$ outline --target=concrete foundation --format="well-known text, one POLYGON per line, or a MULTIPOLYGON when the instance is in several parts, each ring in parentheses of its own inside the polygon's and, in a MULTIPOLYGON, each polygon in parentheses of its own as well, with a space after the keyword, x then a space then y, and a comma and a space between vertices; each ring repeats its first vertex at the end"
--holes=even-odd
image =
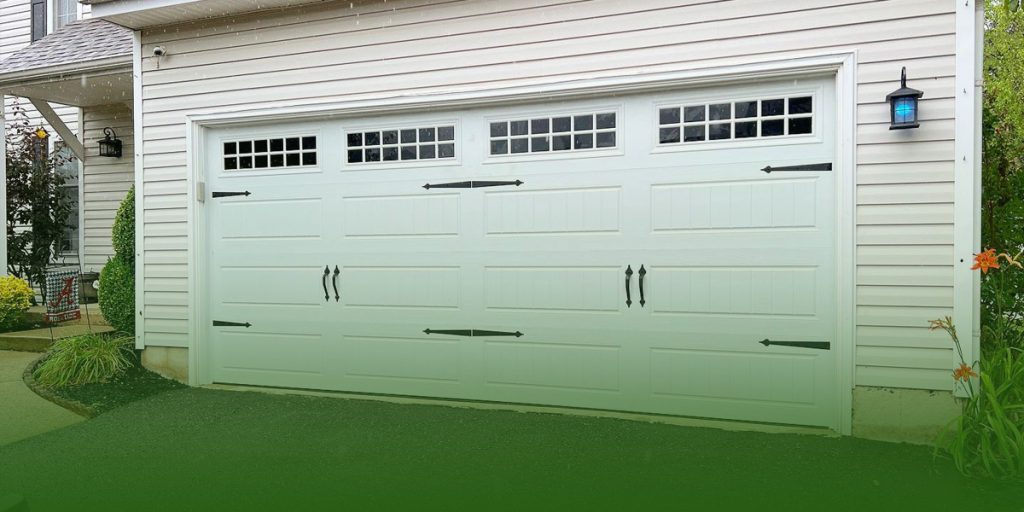
POLYGON ((856 387, 853 396, 853 436, 868 439, 930 445, 934 444, 938 436, 961 412, 960 406, 951 392, 890 388, 856 387))
POLYGON ((148 347, 142 351, 142 362, 143 366, 165 377, 187 383, 188 379, 188 352, 186 348, 168 347, 148 347))

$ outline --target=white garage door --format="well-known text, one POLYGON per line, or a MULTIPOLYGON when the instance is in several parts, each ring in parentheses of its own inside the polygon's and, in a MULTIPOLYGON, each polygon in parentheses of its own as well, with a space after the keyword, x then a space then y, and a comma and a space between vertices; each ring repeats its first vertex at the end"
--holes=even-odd
POLYGON ((206 365, 214 382, 540 404, 835 427, 838 419, 835 332, 835 269, 834 90, 828 78, 444 111, 440 110, 233 128, 212 132, 207 139, 206 365))

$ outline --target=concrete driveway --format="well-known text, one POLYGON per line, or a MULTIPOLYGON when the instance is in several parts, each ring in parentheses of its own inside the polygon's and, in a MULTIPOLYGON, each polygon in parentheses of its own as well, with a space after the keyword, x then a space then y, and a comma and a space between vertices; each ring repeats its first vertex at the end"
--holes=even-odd
POLYGON ((105 413, 84 423, 0 447, 0 494, 24 494, 33 512, 56 510, 280 511, 333 510, 516 510, 563 510, 864 511, 951 510, 1024 511, 1022 486, 965 479, 954 471, 949 461, 935 458, 929 448, 845 438, 727 431, 602 418, 385 403, 372 401, 189 388, 167 392, 105 413))
POLYGON ((41 355, 37 353, 29 352, 0 351, 0 446, 71 425, 82 422, 84 418, 52 403, 43 399, 27 388, 22 379, 23 372, 30 363, 41 355))

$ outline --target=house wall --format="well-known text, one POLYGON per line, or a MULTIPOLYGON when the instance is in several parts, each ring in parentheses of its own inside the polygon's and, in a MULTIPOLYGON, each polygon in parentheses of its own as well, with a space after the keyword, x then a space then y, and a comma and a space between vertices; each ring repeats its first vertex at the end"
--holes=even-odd
POLYGON ((83 210, 81 224, 84 233, 83 259, 82 266, 85 272, 99 271, 113 254, 111 231, 115 214, 127 192, 134 183, 134 150, 133 117, 131 109, 126 105, 107 105, 100 107, 87 107, 83 111, 86 157, 83 165, 82 182, 83 210), (100 157, 98 140, 103 139, 105 126, 112 128, 123 142, 121 158, 100 157))
POLYGON ((185 115, 460 90, 472 90, 587 77, 741 64, 828 51, 857 51, 856 366, 856 385, 949 390, 953 357, 948 339, 927 329, 927 320, 953 314, 953 227, 955 2, 951 0, 831 0, 714 2, 709 0, 582 1, 524 0, 344 2, 149 29, 143 32, 142 110, 144 174, 144 340, 148 347, 186 347, 188 343, 185 115), (925 91, 920 130, 889 131, 886 94, 897 87, 900 67, 907 66, 912 86, 925 91), (164 46, 168 54, 159 59, 151 56, 154 45, 164 46))
MULTIPOLYGON (((31 44, 31 0, 0 0, 0 62, 11 54, 31 44)), ((15 103, 21 106, 25 111, 33 125, 42 125, 52 136, 55 141, 60 139, 56 132, 42 117, 34 108, 28 99, 9 96, 4 96, 5 119, 10 122, 12 113, 12 109, 15 103)), ((79 134, 79 119, 77 107, 52 104, 53 109, 73 133, 79 134)), ((80 252, 62 254, 62 263, 68 265, 79 265, 80 252)), ((90 11, 89 6, 83 6, 83 16, 88 16, 90 11)))

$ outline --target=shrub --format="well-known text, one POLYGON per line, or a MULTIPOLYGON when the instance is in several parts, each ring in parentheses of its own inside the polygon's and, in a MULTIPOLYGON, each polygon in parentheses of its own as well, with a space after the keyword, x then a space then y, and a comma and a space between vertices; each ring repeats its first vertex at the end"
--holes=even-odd
POLYGON ((5 331, 20 325, 24 320, 24 314, 30 308, 33 292, 27 281, 15 276, 0 276, 0 331, 5 331))
POLYGON ((58 340, 51 349, 49 354, 34 372, 36 379, 45 386, 57 388, 92 383, 104 382, 120 375, 133 364, 133 339, 125 337, 115 337, 93 334, 87 334, 58 340))
POLYGON ((105 265, 100 274, 99 305, 104 317, 115 330, 130 335, 134 334, 135 320, 135 287, 134 264, 128 263, 119 256, 115 256, 105 265))
POLYGON ((112 230, 112 243, 115 254, 130 264, 134 263, 135 255, 135 191, 133 186, 128 192, 121 204, 116 214, 112 230))

